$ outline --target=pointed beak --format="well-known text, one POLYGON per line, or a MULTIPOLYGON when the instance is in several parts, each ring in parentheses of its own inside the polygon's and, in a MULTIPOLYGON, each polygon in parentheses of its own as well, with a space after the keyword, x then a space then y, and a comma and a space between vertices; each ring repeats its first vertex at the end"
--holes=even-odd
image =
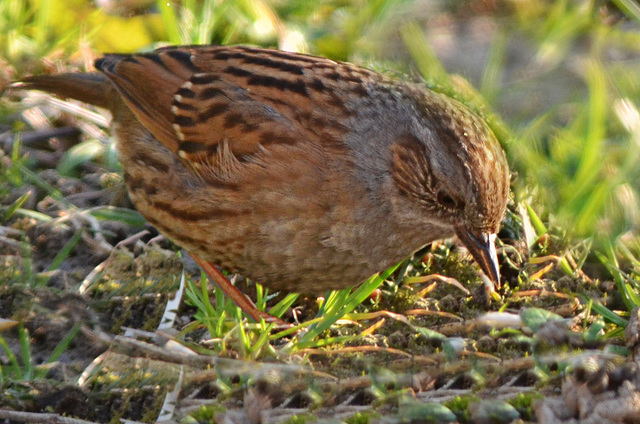
POLYGON ((496 288, 500 288, 500 277, 496 251, 494 242, 496 235, 494 234, 481 233, 480 235, 476 235, 463 226, 458 226, 455 230, 457 236, 465 245, 488 278, 495 282, 496 288))

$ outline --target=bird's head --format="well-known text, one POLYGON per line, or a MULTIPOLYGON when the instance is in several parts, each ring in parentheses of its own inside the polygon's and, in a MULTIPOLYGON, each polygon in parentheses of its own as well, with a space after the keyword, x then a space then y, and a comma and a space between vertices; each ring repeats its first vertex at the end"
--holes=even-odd
POLYGON ((492 132, 482 120, 462 104, 440 94, 429 92, 418 105, 421 113, 410 131, 397 137, 392 147, 393 160, 392 173, 396 186, 413 211, 428 218, 430 224, 443 228, 443 233, 456 234, 468 249, 488 277, 499 286, 499 272, 494 241, 505 212, 509 189, 509 171, 504 152, 492 132))

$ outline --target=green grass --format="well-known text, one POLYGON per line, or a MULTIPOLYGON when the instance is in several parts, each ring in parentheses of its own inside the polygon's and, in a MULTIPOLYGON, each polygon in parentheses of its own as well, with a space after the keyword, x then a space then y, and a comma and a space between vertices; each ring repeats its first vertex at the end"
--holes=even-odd
MULTIPOLYGON (((152 1, 138 16, 109 15, 82 1, 0 1, 0 56, 6 64, 1 79, 60 68, 83 69, 89 59, 105 51, 138 51, 164 44, 247 43, 271 47, 294 46, 303 51, 386 70, 419 74, 430 87, 459 99, 486 118, 507 153, 513 174, 513 197, 500 250, 506 279, 503 296, 483 303, 484 285, 447 240, 354 289, 331 292, 314 304, 292 295, 275 298, 265 288, 252 286, 260 309, 288 318, 292 307, 301 318, 292 329, 275 329, 273 325, 250 322, 234 304, 202 280, 187 277, 183 316, 189 317, 171 337, 201 357, 242 359, 256 368, 233 375, 225 365, 206 365, 218 373, 209 382, 222 404, 238 401, 246 387, 259 387, 271 371, 263 371, 273 362, 286 365, 306 364, 341 379, 370 378, 365 391, 383 411, 392 408, 407 420, 417 415, 468 420, 472 409, 481 408, 511 417, 518 409, 531 416, 531 398, 521 396, 500 404, 480 403, 479 398, 462 397, 440 404, 416 402, 401 377, 426 367, 438 378, 464 371, 475 376, 476 387, 488 386, 495 376, 480 354, 485 353, 509 362, 533 357, 533 371, 544 384, 556 384, 562 372, 573 368, 570 352, 580 353, 582 347, 568 343, 554 350, 557 368, 549 367, 549 347, 539 347, 537 332, 558 320, 565 307, 577 304, 570 317, 583 313, 572 329, 586 345, 626 357, 622 341, 630 312, 640 305, 640 137, 639 10, 631 0, 617 0, 604 6, 600 1, 518 1, 477 12, 478 2, 452 2, 438 17, 462 21, 479 12, 496 25, 479 79, 473 84, 444 66, 425 27, 433 22, 415 21, 412 2, 398 0, 306 2, 185 0, 177 6, 152 1), (522 327, 484 331, 474 327, 485 312, 508 311, 521 319, 522 327), (422 276, 438 272, 457 279, 471 290, 469 295, 450 284, 424 282, 422 276), (514 73, 513 45, 528 52, 514 73), (495 341, 495 348, 482 351, 482 335, 495 341), (459 347, 462 339, 480 345, 480 351, 459 347)), ((32 352, 44 350, 48 365, 73 352, 81 321, 68 298, 91 270, 91 282, 84 297, 90 317, 83 316, 87 329, 104 328, 117 335, 126 327, 155 329, 163 302, 175 291, 180 259, 174 253, 132 241, 125 252, 99 250, 142 229, 145 220, 123 199, 123 186, 113 148, 89 136, 57 156, 54 182, 34 147, 24 145, 25 132, 0 159, 0 200, 0 226, 0 245, 9 248, 0 265, 0 301, 13 306, 0 317, 16 319, 21 325, 0 330, 0 345, 6 365, 0 366, 0 388, 28 398, 26 382, 49 379, 48 368, 35 365, 32 352), (40 346, 30 333, 37 332, 41 317, 64 328, 54 346, 40 346), (82 181, 105 203, 76 205, 73 192, 65 191, 67 181, 82 181), (101 265, 75 276, 78 251, 94 248, 101 265), (55 252, 43 252, 42 233, 61 235, 55 252)), ((97 393, 141 389, 150 382, 164 381, 174 368, 114 372, 108 362, 91 374, 88 385, 97 393)), ((296 385, 301 377, 311 403, 326 400, 319 394, 336 382, 295 375, 279 385, 296 385)), ((19 133, 31 129, 14 121, 20 106, 1 98, 0 120, 19 133)), ((354 414, 345 422, 371 422, 373 417, 354 414)), ((289 422, 306 422, 315 418, 300 415, 289 422)), ((41 108, 55 122, 67 122, 41 108)), ((201 382, 190 374, 188 383, 201 382)))

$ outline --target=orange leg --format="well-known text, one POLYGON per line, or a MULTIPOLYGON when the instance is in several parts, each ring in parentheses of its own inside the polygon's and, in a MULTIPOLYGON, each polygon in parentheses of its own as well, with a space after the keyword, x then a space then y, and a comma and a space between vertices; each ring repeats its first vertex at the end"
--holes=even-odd
POLYGON ((286 326, 285 322, 265 312, 258 310, 250 299, 247 297, 232 284, 215 266, 193 254, 189 254, 195 261, 225 294, 234 301, 236 305, 242 309, 246 313, 258 323, 262 319, 269 323, 272 322, 282 326, 286 326))

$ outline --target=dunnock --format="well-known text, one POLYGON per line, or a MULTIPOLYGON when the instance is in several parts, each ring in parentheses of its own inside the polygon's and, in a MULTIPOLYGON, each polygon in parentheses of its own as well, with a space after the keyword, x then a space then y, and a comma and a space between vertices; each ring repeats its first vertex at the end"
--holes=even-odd
POLYGON ((133 55, 108 54, 94 63, 99 73, 80 73, 30 77, 11 87, 42 90, 109 109, 113 115, 112 130, 115 135, 129 193, 139 212, 163 234, 186 249, 210 274, 219 274, 211 264, 237 272, 275 290, 315 293, 352 286, 399 261, 434 240, 457 235, 489 278, 500 283, 494 239, 505 211, 509 187, 509 169, 502 149, 484 122, 459 102, 427 89, 424 85, 394 80, 354 65, 300 54, 249 47, 179 46, 133 55))

